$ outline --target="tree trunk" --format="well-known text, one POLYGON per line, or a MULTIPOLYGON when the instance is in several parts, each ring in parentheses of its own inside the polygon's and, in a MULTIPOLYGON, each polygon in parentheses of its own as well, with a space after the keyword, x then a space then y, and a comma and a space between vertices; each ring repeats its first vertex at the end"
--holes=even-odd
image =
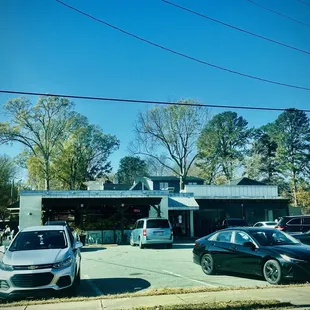
POLYGON ((179 180, 180 179, 179 183, 180 185, 180 191, 184 189, 184 184, 185 176, 180 176, 179 180))
POLYGON ((294 170, 293 175, 293 192, 294 206, 296 207, 298 206, 297 193, 297 186, 296 177, 296 173, 294 170))
POLYGON ((47 158, 45 158, 45 190, 50 190, 50 174, 49 159, 47 158))

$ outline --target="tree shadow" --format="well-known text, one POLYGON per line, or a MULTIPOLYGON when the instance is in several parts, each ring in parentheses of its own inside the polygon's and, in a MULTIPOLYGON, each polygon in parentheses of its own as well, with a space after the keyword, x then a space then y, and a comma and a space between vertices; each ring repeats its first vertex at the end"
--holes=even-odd
POLYGON ((84 252, 95 252, 105 250, 107 249, 104 247, 82 247, 81 250, 82 254, 84 252))
POLYGON ((79 296, 92 297, 100 295, 101 291, 104 295, 113 294, 132 293, 149 288, 151 284, 147 281, 141 278, 101 278, 99 279, 82 279, 80 285, 80 289, 79 296))

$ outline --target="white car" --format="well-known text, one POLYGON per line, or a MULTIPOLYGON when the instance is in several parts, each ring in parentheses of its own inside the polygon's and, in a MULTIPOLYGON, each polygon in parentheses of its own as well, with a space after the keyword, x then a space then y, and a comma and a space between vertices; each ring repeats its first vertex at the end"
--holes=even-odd
POLYGON ((80 250, 82 243, 76 241, 71 232, 64 226, 39 226, 22 229, 16 236, 7 249, 3 246, 0 248, 3 255, 0 261, 0 298, 7 299, 11 297, 26 296, 39 296, 58 291, 67 291, 71 294, 75 293, 80 280, 80 275, 81 257, 80 250))
POLYGON ((264 221, 260 222, 257 222, 257 223, 252 226, 254 227, 266 227, 275 228, 277 226, 277 222, 273 221, 264 221))

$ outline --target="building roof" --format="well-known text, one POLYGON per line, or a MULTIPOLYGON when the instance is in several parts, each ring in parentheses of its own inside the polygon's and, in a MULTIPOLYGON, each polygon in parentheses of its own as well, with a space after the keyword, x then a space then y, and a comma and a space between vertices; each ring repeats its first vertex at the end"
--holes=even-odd
POLYGON ((104 183, 103 185, 103 189, 106 190, 129 190, 131 186, 127 184, 120 184, 108 183, 104 183))
MULTIPOLYGON (((180 178, 177 176, 149 176, 148 178, 153 181, 179 181, 180 178)), ((204 181, 204 179, 197 177, 192 176, 188 176, 184 179, 187 181, 204 181)))
POLYGON ((229 185, 267 185, 264 183, 260 182, 253 179, 247 178, 248 177, 244 177, 242 178, 241 178, 233 180, 230 181, 229 185))

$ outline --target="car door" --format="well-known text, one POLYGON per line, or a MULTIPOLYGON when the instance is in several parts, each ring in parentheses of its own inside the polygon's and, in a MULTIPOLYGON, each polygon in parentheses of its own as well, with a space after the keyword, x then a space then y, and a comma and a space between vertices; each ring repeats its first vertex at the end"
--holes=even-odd
POLYGON ((75 269, 77 273, 80 269, 80 265, 81 257, 80 250, 76 248, 75 249, 76 241, 76 240, 73 235, 69 228, 67 228, 67 233, 69 238, 71 250, 73 254, 74 258, 73 261, 73 265, 75 265, 75 269))
POLYGON ((302 217, 295 217, 297 218, 293 218, 286 223, 286 229, 285 231, 289 233, 294 232, 301 232, 302 228, 302 217))
POLYGON ((143 225, 144 227, 144 222, 143 220, 139 220, 137 223, 136 230, 135 228, 135 233, 134 238, 135 236, 134 242, 137 243, 139 242, 139 236, 142 235, 143 225))
POLYGON ((302 232, 305 233, 310 232, 310 217, 303 217, 302 220, 302 232))
POLYGON ((214 259, 214 261, 218 270, 226 270, 230 269, 230 256, 232 252, 231 250, 232 242, 231 244, 232 236, 232 230, 226 231, 221 231, 212 236, 210 240, 210 244, 212 249, 211 253, 214 259))
POLYGON ((261 274, 261 267, 262 259, 259 254, 259 250, 257 247, 256 249, 244 246, 244 242, 250 242, 256 245, 255 241, 244 231, 235 230, 233 236, 233 242, 234 246, 233 250, 235 255, 231 255, 231 266, 233 271, 240 273, 255 274, 261 274))

